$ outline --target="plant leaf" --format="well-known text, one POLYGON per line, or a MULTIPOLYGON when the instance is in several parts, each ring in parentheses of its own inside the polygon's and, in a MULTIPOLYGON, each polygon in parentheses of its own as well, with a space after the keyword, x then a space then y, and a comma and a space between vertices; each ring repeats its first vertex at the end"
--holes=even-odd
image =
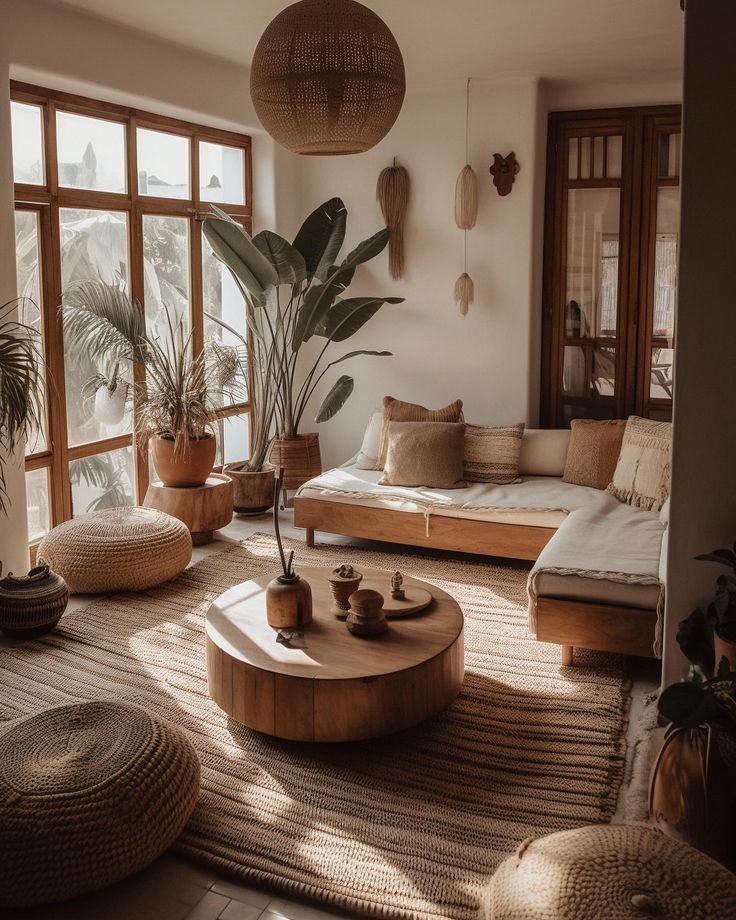
POLYGON ((315 328, 314 332, 330 340, 339 342, 344 341, 353 335, 374 316, 385 303, 397 304, 403 302, 403 298, 389 298, 360 297, 338 300, 326 311, 315 328))
POLYGON ((714 562, 736 569, 736 554, 732 551, 728 549, 718 549, 709 553, 696 556, 695 559, 699 561, 709 561, 714 562))
POLYGON ((309 288, 300 307, 294 327, 294 332, 292 340, 292 349, 296 351, 314 334, 317 327, 338 296, 345 291, 352 281, 355 269, 351 268, 344 269, 338 268, 330 276, 326 283, 309 288))
POLYGON ((388 243, 390 238, 391 232, 389 228, 383 228, 371 237, 359 243, 357 247, 348 254, 343 263, 344 267, 350 266, 354 267, 370 260, 382 252, 388 243))
POLYGON ((308 276, 314 276, 323 281, 327 278, 335 261, 344 241, 347 218, 347 210, 342 200, 336 197, 322 204, 307 217, 294 240, 293 247, 300 252, 304 259, 308 276))
POLYGON ((279 283, 279 277, 271 262, 262 254, 242 227, 233 221, 215 217, 207 217, 203 223, 203 232, 216 257, 225 264, 248 291, 253 296, 260 302, 264 301, 268 290, 279 283))
POLYGON ((256 247, 272 265, 277 274, 280 284, 298 284, 306 279, 306 267, 304 259, 300 252, 287 241, 276 233, 267 230, 259 233, 253 238, 253 243, 256 247))
POLYGON ((660 713, 671 722, 678 726, 686 728, 695 728, 699 726, 718 719, 722 715, 721 710, 716 701, 708 691, 690 682, 680 682, 666 688, 659 697, 658 706, 660 713))
POLYGON ((354 389, 354 379, 346 375, 342 375, 333 386, 323 402, 315 419, 316 423, 321 423, 330 419, 342 408, 354 389))

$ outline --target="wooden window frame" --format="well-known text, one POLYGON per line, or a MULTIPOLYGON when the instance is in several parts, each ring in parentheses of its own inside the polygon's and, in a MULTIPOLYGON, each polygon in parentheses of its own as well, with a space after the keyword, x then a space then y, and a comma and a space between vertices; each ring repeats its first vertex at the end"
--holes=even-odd
MULTIPOLYGON (((65 382, 63 325, 57 311, 61 298, 61 258, 59 213, 62 208, 120 211, 128 215, 130 294, 135 301, 144 306, 143 217, 147 215, 188 218, 189 224, 189 304, 193 346, 196 354, 204 345, 204 330, 201 223, 214 203, 251 232, 253 211, 252 144, 249 136, 76 95, 51 90, 11 80, 10 100, 40 106, 43 132, 44 185, 15 183, 15 208, 20 211, 35 211, 39 216, 39 261, 41 269, 42 320, 46 365, 47 400, 46 415, 46 449, 26 456, 25 471, 48 469, 50 498, 49 511, 51 527, 73 517, 69 464, 73 460, 130 446, 134 446, 135 471, 134 500, 141 502, 149 483, 148 452, 135 442, 133 432, 71 447, 68 442, 65 382), (59 185, 57 152, 56 113, 62 111, 122 123, 125 127, 126 177, 126 193, 68 188, 59 185), (137 131, 139 127, 185 136, 190 142, 190 199, 176 199, 138 194, 137 131), (199 142, 208 142, 244 151, 244 205, 201 201, 199 185, 199 142)), ((251 401, 225 406, 215 414, 218 419, 239 415, 252 415, 251 401)))
MULTIPOLYGON (((656 241, 656 158, 653 154, 659 133, 680 131, 680 105, 554 112, 550 114, 548 122, 543 273, 540 425, 555 428, 564 422, 564 404, 603 407, 609 402, 616 417, 624 418, 633 413, 646 414, 649 408, 657 408, 657 400, 649 399, 647 367, 639 355, 651 354, 651 320, 654 296, 652 268, 656 241), (618 332, 616 347, 616 396, 594 398, 565 396, 562 391, 565 340, 564 315, 566 292, 566 240, 568 191, 575 188, 620 188, 619 299, 618 332), (622 166, 620 179, 569 179, 567 140, 572 137, 622 135, 622 166), (640 233, 630 231, 640 226, 640 233)), ((586 341, 592 349, 599 340, 591 338, 586 341)))

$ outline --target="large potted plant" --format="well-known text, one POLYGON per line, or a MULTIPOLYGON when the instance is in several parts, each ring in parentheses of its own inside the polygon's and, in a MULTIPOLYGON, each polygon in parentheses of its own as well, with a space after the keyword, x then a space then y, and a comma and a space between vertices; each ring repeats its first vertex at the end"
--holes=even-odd
POLYGON ((187 334, 181 321, 174 321, 167 309, 167 330, 164 336, 148 335, 144 315, 139 305, 132 302, 122 287, 95 280, 74 283, 63 295, 62 306, 66 334, 75 349, 86 351, 101 360, 107 360, 123 365, 128 361, 145 369, 145 378, 130 389, 135 401, 135 430, 140 443, 151 442, 153 461, 160 479, 168 487, 202 486, 213 468, 216 452, 216 443, 212 428, 216 407, 215 396, 229 389, 237 389, 237 370, 230 361, 222 361, 207 348, 194 355, 191 333, 187 334))
MULTIPOLYGON (((246 300, 246 314, 253 345, 263 350, 268 386, 273 391, 276 434, 270 456, 276 467, 285 469, 283 488, 293 490, 322 470, 317 433, 301 431, 306 408, 326 374, 338 363, 360 356, 390 356, 388 351, 354 350, 329 361, 327 352, 331 344, 348 340, 386 303, 401 303, 402 297, 342 297, 353 279, 357 267, 378 255, 386 246, 391 232, 385 228, 361 243, 338 262, 346 231, 347 211, 340 198, 332 198, 309 215, 292 243, 269 230, 252 237, 226 214, 213 206, 213 216, 204 219, 203 232, 214 253, 229 269, 246 300), (319 343, 307 356, 303 346, 315 337, 319 343)), ((333 384, 314 417, 318 424, 331 418, 342 408, 354 389, 354 378, 342 374, 333 384)))
MULTIPOLYGON (((736 626, 736 580, 733 574, 718 576, 715 598, 705 610, 698 608, 679 624, 677 642, 691 664, 688 679, 669 686, 661 694, 658 705, 660 713, 669 723, 662 748, 653 769, 650 790, 650 812, 659 823, 732 868, 736 868, 736 678, 733 637, 736 626)), ((736 553, 721 549, 695 558, 725 564, 733 572, 736 567, 736 553)))

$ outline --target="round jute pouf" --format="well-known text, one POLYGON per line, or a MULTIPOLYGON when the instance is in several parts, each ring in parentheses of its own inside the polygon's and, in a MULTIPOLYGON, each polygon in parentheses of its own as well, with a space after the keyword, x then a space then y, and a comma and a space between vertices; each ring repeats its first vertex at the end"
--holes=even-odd
POLYGON ((108 885, 147 866, 174 842, 192 813, 198 797, 200 769, 197 754, 183 732, 135 706, 110 702, 94 702, 54 708, 16 723, 0 740, 0 907, 23 907, 65 899, 108 885))
POLYGON ((46 535, 39 546, 38 556, 66 580, 71 593, 78 594, 144 590, 169 580, 181 573, 191 560, 192 540, 187 525, 168 514, 147 508, 131 507, 101 511, 79 517, 55 527, 46 535))
POLYGON ((652 828, 640 826, 607 825, 588 827, 562 832, 525 844, 499 867, 486 893, 483 914, 489 920, 634 920, 657 918, 663 920, 734 920, 736 916, 736 877, 708 856, 652 828))

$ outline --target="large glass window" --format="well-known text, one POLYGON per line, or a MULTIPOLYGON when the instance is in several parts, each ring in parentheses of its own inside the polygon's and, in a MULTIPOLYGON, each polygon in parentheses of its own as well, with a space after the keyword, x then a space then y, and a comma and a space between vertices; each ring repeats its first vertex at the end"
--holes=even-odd
MULTIPOLYGON (((212 338, 233 346, 238 340, 204 314, 220 317, 245 335, 244 301, 227 272, 213 257, 201 233, 201 221, 213 201, 250 230, 250 138, 14 83, 11 87, 13 163, 16 186, 16 263, 22 320, 41 332, 48 394, 46 425, 29 440, 26 451, 26 481, 29 528, 32 544, 62 520, 94 510, 134 504, 142 501, 150 476, 148 452, 136 448, 132 420, 133 367, 113 364, 104 356, 78 346, 65 331, 57 311, 62 292, 76 282, 97 278, 123 287, 144 310, 149 332, 163 334, 166 310, 182 321, 197 352, 212 338)), ((224 400, 213 425, 218 445, 218 463, 249 456, 249 403, 245 388, 232 399, 224 400)))

